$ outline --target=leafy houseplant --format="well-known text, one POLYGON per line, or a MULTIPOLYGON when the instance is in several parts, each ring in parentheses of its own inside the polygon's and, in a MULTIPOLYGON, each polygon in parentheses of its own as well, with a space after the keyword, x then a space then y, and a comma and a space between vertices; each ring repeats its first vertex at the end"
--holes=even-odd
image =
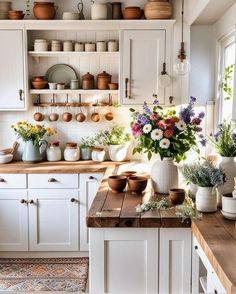
POLYGON ((41 160, 41 158, 39 149, 43 143, 47 146, 47 142, 41 139, 43 139, 45 135, 50 136, 55 134, 55 132, 51 128, 39 125, 35 125, 30 123, 26 121, 21 121, 16 124, 11 126, 12 127, 17 135, 17 137, 22 139, 25 143, 25 147, 23 155, 23 161, 30 162, 37 162, 41 160))
POLYGON ((95 147, 96 141, 94 137, 88 137, 90 136, 83 138, 82 138, 80 147, 81 155, 81 159, 84 160, 91 160, 91 158, 92 148, 95 147))
POLYGON ((142 113, 132 108, 130 109, 132 118, 131 127, 133 135, 136 139, 137 144, 132 153, 146 153, 150 160, 153 154, 160 154, 161 161, 155 162, 152 168, 151 175, 154 191, 161 193, 168 193, 169 189, 177 187, 178 179, 177 167, 173 163, 173 159, 177 163, 186 158, 187 151, 194 148, 197 150, 197 140, 196 135, 198 134, 201 143, 205 146, 205 141, 204 137, 201 133, 202 129, 200 125, 204 116, 203 111, 196 116, 194 112, 194 105, 197 98, 191 97, 188 105, 180 110, 178 115, 174 107, 165 110, 159 105, 158 100, 155 100, 151 109, 146 103, 144 103, 142 113))
POLYGON ((233 96, 233 82, 234 70, 235 64, 232 64, 228 66, 224 69, 224 78, 220 86, 223 90, 225 94, 226 95, 224 99, 227 100, 231 100, 233 96))
POLYGON ((217 204, 216 187, 221 186, 225 183, 226 178, 225 174, 221 168, 218 168, 208 161, 204 161, 203 163, 197 163, 190 165, 184 165, 182 169, 182 173, 185 179, 188 183, 192 183, 198 186, 198 189, 196 195, 196 206, 199 211, 206 212, 214 212, 217 208, 217 204))
POLYGON ((113 125, 109 130, 101 131, 97 134, 96 139, 99 143, 105 146, 108 146, 109 155, 111 160, 114 161, 123 161, 125 158, 127 154, 128 144, 126 144, 130 141, 131 137, 124 126, 114 125, 113 125))

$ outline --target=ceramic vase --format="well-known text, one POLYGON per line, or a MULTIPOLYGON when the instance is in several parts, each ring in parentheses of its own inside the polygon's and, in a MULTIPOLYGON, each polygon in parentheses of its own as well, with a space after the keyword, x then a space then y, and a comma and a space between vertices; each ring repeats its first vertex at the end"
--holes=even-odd
POLYGON ((217 203, 218 201, 218 206, 221 207, 222 203, 222 195, 227 194, 231 194, 234 189, 234 178, 236 175, 236 162, 234 157, 222 157, 222 162, 221 160, 220 166, 224 171, 226 175, 226 181, 224 185, 218 188, 218 196, 217 203))
POLYGON ((126 157, 128 149, 128 145, 109 145, 108 152, 109 152, 109 156, 112 161, 116 161, 121 162, 119 161, 124 161, 126 157))
POLYGON ((40 151, 40 147, 44 144, 45 146, 44 150, 45 150, 47 146, 47 142, 46 141, 42 141, 38 144, 34 144, 32 140, 25 142, 25 145, 22 158, 23 161, 26 162, 34 163, 39 162, 43 159, 42 158, 40 151))
POLYGON ((153 163, 151 170, 151 179, 152 187, 156 194, 157 193, 164 194, 168 194, 170 189, 177 188, 178 186, 178 171, 177 167, 174 163, 172 158, 163 158, 163 160, 159 159, 153 163))
POLYGON ((198 211, 205 212, 213 212, 217 211, 217 198, 216 189, 212 187, 199 187, 198 185, 198 189, 196 195, 196 207, 198 211))
POLYGON ((81 160, 91 160, 91 158, 92 148, 90 147, 82 147, 81 146, 80 151, 81 160))

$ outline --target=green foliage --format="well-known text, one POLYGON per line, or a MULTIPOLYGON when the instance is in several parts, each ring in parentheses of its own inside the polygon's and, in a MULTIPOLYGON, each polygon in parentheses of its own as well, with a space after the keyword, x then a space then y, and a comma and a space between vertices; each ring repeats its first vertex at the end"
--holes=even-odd
POLYGON ((124 126, 114 125, 108 130, 102 131, 98 132, 98 133, 95 138, 98 143, 104 145, 104 146, 115 145, 124 145, 131 140, 131 137, 129 133, 127 132, 125 127, 124 126))
POLYGON ((234 70, 235 64, 232 64, 226 67, 225 66, 224 73, 224 78, 220 86, 223 90, 226 95, 225 100, 231 100, 233 96, 233 82, 234 70))
POLYGON ((218 168, 214 166, 211 162, 205 160, 203 163, 198 162, 190 165, 184 165, 181 170, 183 175, 185 179, 188 183, 192 183, 201 187, 207 187, 222 186, 225 182, 226 179, 225 174, 221 168, 218 168))
POLYGON ((88 136, 86 137, 81 139, 81 145, 79 146, 84 147, 90 148, 95 147, 96 143, 96 141, 94 137, 90 137, 88 136))

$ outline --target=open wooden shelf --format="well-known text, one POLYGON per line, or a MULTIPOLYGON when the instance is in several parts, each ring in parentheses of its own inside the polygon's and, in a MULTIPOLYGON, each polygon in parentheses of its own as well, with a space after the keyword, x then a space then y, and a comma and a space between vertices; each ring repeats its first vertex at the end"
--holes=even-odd
POLYGON ((53 103, 47 102, 43 102, 41 103, 34 103, 34 106, 39 107, 96 107, 109 106, 113 106, 108 103, 84 103, 68 102, 57 102, 53 103))
POLYGON ((117 95, 119 94, 119 90, 98 90, 100 89, 86 90, 80 89, 76 90, 72 90, 68 89, 60 90, 40 89, 42 90, 36 89, 32 89, 28 92, 31 94, 36 95, 41 95, 45 94, 52 95, 66 94, 71 95, 80 95, 78 94, 85 95, 103 95, 108 94, 106 95, 112 94, 117 95))

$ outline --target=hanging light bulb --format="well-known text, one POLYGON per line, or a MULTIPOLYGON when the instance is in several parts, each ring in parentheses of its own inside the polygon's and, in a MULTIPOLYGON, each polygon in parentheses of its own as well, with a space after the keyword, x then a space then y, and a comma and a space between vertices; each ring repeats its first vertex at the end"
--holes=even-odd
POLYGON ((181 47, 179 51, 178 59, 176 61, 174 65, 174 70, 176 74, 181 76, 185 75, 189 73, 191 67, 189 62, 186 56, 186 52, 185 51, 183 39, 184 25, 184 0, 182 0, 182 13, 181 11, 182 17, 182 34, 181 47))

